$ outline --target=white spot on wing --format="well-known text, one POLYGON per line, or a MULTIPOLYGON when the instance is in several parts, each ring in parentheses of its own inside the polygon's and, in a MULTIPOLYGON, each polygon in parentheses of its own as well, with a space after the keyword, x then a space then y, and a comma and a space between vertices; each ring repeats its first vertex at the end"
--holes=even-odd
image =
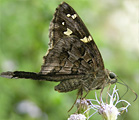
POLYGON ((82 38, 84 39, 79 39, 85 43, 89 42, 88 41, 87 37, 82 38))
POLYGON ((90 36, 88 38, 90 42, 92 39, 92 37, 90 36))
POLYGON ((67 13, 67 17, 70 17, 72 15, 68 14, 67 13))
POLYGON ((72 31, 68 28, 66 29, 68 30, 63 33, 68 36, 72 34, 72 31))
POLYGON ((79 39, 85 43, 87 43, 91 41, 92 41, 92 37, 90 36, 89 35, 87 39, 86 35, 83 39, 79 39))
POLYGON ((78 16, 75 14, 71 16, 73 19, 74 19, 78 16))
POLYGON ((65 22, 62 22, 62 25, 65 25, 65 22))

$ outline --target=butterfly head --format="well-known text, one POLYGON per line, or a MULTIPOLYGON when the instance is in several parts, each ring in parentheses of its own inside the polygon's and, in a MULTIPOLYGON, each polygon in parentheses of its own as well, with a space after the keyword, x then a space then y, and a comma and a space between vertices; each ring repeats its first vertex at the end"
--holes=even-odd
POLYGON ((117 78, 116 74, 108 70, 107 72, 108 78, 108 83, 109 83, 113 84, 117 82, 117 78))

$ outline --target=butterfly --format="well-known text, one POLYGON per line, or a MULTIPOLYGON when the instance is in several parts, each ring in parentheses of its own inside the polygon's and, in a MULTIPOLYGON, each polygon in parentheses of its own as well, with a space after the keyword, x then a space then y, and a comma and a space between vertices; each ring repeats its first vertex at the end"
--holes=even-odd
POLYGON ((104 88, 107 84, 111 84, 116 83, 117 79, 116 75, 112 72, 107 69, 105 69, 102 57, 92 37, 83 22, 79 16, 72 7, 65 2, 63 2, 57 7, 52 20, 50 24, 49 33, 49 40, 50 38, 49 48, 46 54, 43 58, 44 62, 39 73, 32 72, 18 71, 11 72, 11 71, 6 72, 2 72, 0 75, 1 77, 12 78, 20 78, 37 80, 48 81, 59 82, 59 83, 56 87, 55 85, 55 90, 59 92, 67 92, 72 91, 77 89, 78 91, 78 95, 82 95, 84 91, 88 92, 91 90, 100 89, 104 88))

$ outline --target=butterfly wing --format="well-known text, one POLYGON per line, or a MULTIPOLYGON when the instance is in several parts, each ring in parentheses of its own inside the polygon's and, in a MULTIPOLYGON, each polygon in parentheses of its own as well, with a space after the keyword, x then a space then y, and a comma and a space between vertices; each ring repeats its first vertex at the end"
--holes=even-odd
POLYGON ((67 3, 63 2, 63 3, 59 5, 50 24, 50 31, 49 35, 50 41, 50 47, 47 53, 44 57, 44 63, 42 66, 40 73, 45 74, 62 74, 89 74, 93 72, 98 71, 99 69, 103 70, 104 66, 102 58, 100 53, 93 39, 82 21, 78 15, 71 6, 70 7, 67 3))

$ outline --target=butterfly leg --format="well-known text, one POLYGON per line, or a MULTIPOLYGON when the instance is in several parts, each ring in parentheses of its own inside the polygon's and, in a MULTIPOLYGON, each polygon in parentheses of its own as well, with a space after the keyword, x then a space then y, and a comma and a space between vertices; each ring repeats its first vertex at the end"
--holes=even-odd
MULTIPOLYGON (((108 94, 111 86, 111 83, 109 83, 108 92, 108 94)), ((107 105, 108 103, 108 95, 107 93, 106 100, 107 105)))
POLYGON ((100 92, 100 105, 101 107, 102 97, 102 93, 104 89, 104 85, 103 85, 100 92))
POLYGON ((89 93, 91 91, 87 91, 87 92, 83 98, 87 98, 86 97, 89 93))
POLYGON ((83 89, 81 87, 78 91, 77 96, 75 100, 75 101, 72 106, 72 107, 67 111, 70 112, 74 106, 77 102, 79 96, 81 96, 80 101, 79 107, 77 107, 77 111, 76 112, 77 114, 81 106, 81 100, 83 99, 82 95, 83 97, 83 89))
POLYGON ((79 94, 77 94, 77 96, 72 106, 68 111, 69 112, 70 112, 76 103, 79 96, 79 94))

